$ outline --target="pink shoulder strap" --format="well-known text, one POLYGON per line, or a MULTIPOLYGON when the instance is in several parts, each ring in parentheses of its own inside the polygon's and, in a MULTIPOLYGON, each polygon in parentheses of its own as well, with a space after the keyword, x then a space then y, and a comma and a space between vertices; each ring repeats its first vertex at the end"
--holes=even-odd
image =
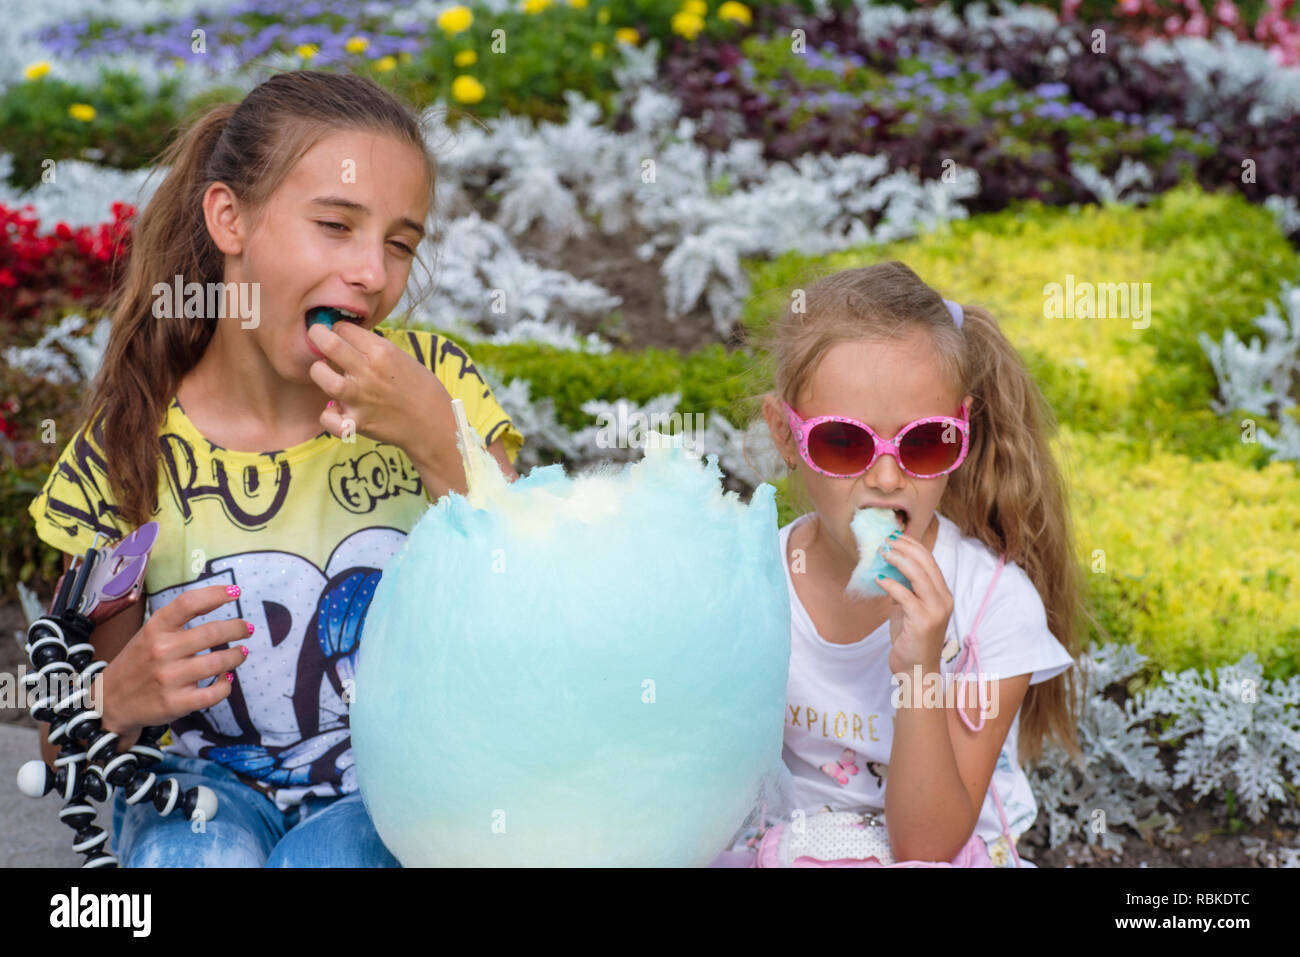
MULTIPOLYGON (((977 635, 979 625, 993 593, 1007 557, 1001 555, 993 577, 954 667, 957 674, 958 689, 957 702, 963 701, 962 688, 971 675, 975 675, 979 704, 979 725, 972 724, 961 707, 957 708, 960 720, 974 733, 983 729, 988 708, 984 684, 979 681, 980 666, 977 635)), ((1015 843, 1010 834, 1007 818, 999 795, 991 780, 990 789, 1001 820, 1003 834, 1006 838, 1017 867, 1021 866, 1015 843)))
MULTIPOLYGON (((977 635, 978 628, 995 588, 1006 559, 1004 554, 999 559, 994 575, 973 623, 971 630, 964 640, 962 651, 954 665, 958 686, 957 701, 963 701, 962 688, 972 674, 978 676, 980 669, 977 635)), ((983 727, 988 706, 984 685, 977 681, 977 687, 979 703, 979 725, 973 725, 963 709, 957 708, 961 719, 972 732, 979 732, 983 727)))

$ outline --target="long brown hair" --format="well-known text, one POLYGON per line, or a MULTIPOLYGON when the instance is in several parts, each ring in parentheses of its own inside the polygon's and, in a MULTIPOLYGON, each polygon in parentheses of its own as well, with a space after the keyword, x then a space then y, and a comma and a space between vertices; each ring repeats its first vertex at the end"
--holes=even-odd
MULTIPOLYGON (((1048 444, 1056 429, 1055 416, 1017 353, 989 312, 975 305, 964 305, 963 325, 958 329, 941 296, 902 262, 890 261, 827 275, 794 294, 785 314, 751 336, 765 382, 774 382, 776 395, 792 404, 830 348, 844 341, 899 341, 920 328, 929 333, 942 374, 959 396, 971 394, 971 446, 963 466, 951 473, 938 509, 962 531, 1022 567, 1042 598, 1050 631, 1076 659, 1081 618, 1100 627, 1084 602, 1082 570, 1075 558, 1066 486, 1048 444)), ((1029 687, 1020 715, 1019 758, 1023 765, 1041 758, 1043 738, 1050 735, 1078 761, 1077 723, 1083 675, 1073 668, 1052 679, 1029 687)), ((791 476, 790 497, 807 512, 811 501, 797 471, 791 476)))
POLYGON ((121 521, 133 528, 147 521, 158 508, 160 426, 177 387, 202 356, 214 333, 214 322, 158 319, 153 316, 153 287, 181 275, 183 284, 223 282, 224 258, 208 233, 201 202, 213 182, 225 183, 254 219, 303 155, 326 136, 344 130, 387 134, 414 147, 426 159, 431 209, 437 172, 421 120, 410 107, 369 79, 344 73, 293 71, 272 76, 249 92, 241 102, 218 104, 199 116, 159 155, 158 163, 171 167, 137 221, 124 281, 107 305, 112 327, 104 359, 79 413, 105 455, 109 481, 121 521))

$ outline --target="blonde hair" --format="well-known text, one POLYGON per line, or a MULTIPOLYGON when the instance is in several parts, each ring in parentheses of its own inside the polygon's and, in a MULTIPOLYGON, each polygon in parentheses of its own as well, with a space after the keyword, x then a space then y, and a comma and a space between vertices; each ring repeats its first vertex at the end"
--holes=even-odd
MULTIPOLYGON (((958 329, 942 298, 902 262, 890 261, 828 275, 807 286, 781 317, 748 339, 758 347, 762 381, 774 383, 775 394, 792 405, 824 356, 836 344, 852 341, 901 341, 921 328, 929 335, 941 373, 960 396, 971 394, 971 446, 965 462, 950 475, 938 509, 963 532, 1022 567, 1042 598, 1050 631, 1076 659, 1081 619, 1101 627, 1084 603, 1085 586, 1074 552, 1066 486, 1048 445, 1056 427, 1054 415, 1017 353, 987 310, 965 305, 963 325, 958 329)), ((1077 739, 1078 712, 1084 677, 1073 667, 1055 678, 1029 687, 1020 713, 1019 758, 1023 765, 1041 758, 1044 737, 1053 737, 1075 760, 1082 758, 1077 739)), ((792 499, 806 511, 811 509, 805 486, 791 477, 792 499)))

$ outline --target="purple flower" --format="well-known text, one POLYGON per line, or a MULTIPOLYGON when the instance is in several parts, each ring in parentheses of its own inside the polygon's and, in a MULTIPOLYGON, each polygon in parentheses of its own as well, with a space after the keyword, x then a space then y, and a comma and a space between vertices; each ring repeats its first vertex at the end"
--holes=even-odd
POLYGON ((1033 88, 1032 92, 1046 99, 1053 99, 1065 96, 1069 94, 1069 88, 1067 84, 1058 82, 1054 83, 1043 83, 1033 88))
POLYGON ((716 73, 713 78, 714 85, 721 85, 730 82, 731 78, 731 74, 727 70, 723 70, 716 73))
POLYGON ((951 78, 959 75, 961 71, 956 65, 946 61, 938 61, 933 65, 932 74, 936 79, 951 78))

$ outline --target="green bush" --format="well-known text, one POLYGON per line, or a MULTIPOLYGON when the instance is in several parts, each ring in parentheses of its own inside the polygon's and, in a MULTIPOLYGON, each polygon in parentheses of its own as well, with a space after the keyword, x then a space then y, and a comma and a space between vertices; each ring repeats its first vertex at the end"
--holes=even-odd
POLYGON ((179 111, 177 100, 179 80, 173 77, 163 80, 156 95, 148 92, 135 74, 103 68, 97 85, 86 87, 47 77, 12 85, 0 93, 0 129, 4 130, 4 151, 12 155, 13 165, 8 181, 14 188, 27 189, 40 183, 44 160, 84 159, 125 170, 148 166, 173 134, 179 111), (95 110, 93 120, 76 119, 68 110, 75 104, 87 104, 95 110))

